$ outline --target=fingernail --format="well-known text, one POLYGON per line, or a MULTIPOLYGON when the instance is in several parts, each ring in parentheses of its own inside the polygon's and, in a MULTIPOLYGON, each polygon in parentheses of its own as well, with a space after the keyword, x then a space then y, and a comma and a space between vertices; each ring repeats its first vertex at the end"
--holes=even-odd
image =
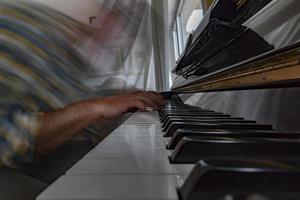
POLYGON ((154 109, 150 107, 146 107, 146 111, 150 112, 153 111, 154 111, 154 109))

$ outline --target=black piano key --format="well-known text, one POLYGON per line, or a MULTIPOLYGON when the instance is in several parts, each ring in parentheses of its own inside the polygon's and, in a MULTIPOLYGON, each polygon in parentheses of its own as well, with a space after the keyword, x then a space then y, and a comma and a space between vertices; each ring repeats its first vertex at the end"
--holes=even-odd
POLYGON ((160 112, 161 111, 178 110, 176 109, 180 110, 192 109, 201 110, 207 110, 200 107, 188 106, 184 105, 182 106, 169 106, 161 108, 160 112))
POLYGON ((214 111, 208 110, 196 108, 181 108, 179 109, 165 109, 160 111, 161 114, 172 113, 176 113, 176 112, 178 113, 191 112, 195 113, 200 112, 216 112, 214 111))
POLYGON ((182 103, 177 104, 172 101, 167 101, 167 102, 163 108, 176 108, 180 107, 178 108, 183 107, 193 107, 200 108, 202 107, 198 107, 187 104, 180 104, 182 103))
POLYGON ((174 95, 176 95, 176 93, 171 91, 167 91, 165 92, 161 92, 159 93, 163 98, 167 100, 171 100, 174 95))
POLYGON ((163 124, 167 124, 170 121, 176 119, 181 119, 186 120, 190 119, 194 120, 199 119, 227 119, 232 118, 228 115, 215 114, 209 113, 210 114, 204 113, 206 114, 201 114, 193 115, 189 114, 185 115, 184 114, 180 115, 179 114, 175 115, 171 115, 167 116, 163 119, 162 119, 159 121, 163 124))
POLYGON ((166 148, 172 150, 174 149, 180 140, 184 137, 189 136, 206 137, 206 138, 211 137, 227 137, 236 138, 234 137, 243 138, 281 138, 290 139, 294 138, 296 139, 300 139, 300 133, 285 133, 279 132, 272 130, 217 130, 212 130, 182 129, 178 129, 174 134, 167 145, 166 148))
POLYGON ((292 139, 256 138, 243 139, 220 137, 208 137, 208 138, 193 136, 184 137, 180 140, 170 157, 170 161, 173 163, 194 163, 201 159, 208 158, 233 158, 264 159, 287 160, 300 160, 300 140, 292 139))
POLYGON ((160 116, 161 119, 165 119, 164 118, 171 115, 174 116, 178 115, 183 116, 189 116, 193 115, 197 116, 199 114, 217 114, 219 115, 224 113, 210 111, 198 110, 192 110, 194 111, 187 110, 183 110, 181 111, 168 111, 162 112, 162 114, 160 116))
POLYGON ((186 106, 176 107, 172 106, 174 107, 165 107, 161 108, 159 112, 167 112, 174 111, 179 110, 177 111, 186 110, 191 110, 206 111, 212 111, 210 110, 209 110, 199 107, 186 106))
POLYGON ((165 105, 162 109, 178 108, 191 108, 202 109, 204 108, 194 106, 187 104, 177 104, 172 101, 167 101, 165 105))
POLYGON ((179 110, 177 111, 186 110, 198 110, 209 111, 209 110, 198 107, 188 106, 168 106, 170 107, 165 107, 160 110, 160 112, 176 111, 179 110))
POLYGON ((193 108, 182 107, 178 108, 164 108, 159 111, 159 114, 160 116, 166 113, 173 112, 190 112, 188 111, 197 112, 201 112, 199 111, 208 112, 212 112, 214 111, 207 110, 200 108, 193 108))
POLYGON ((285 163, 268 160, 200 160, 195 166, 182 186, 183 187, 178 188, 179 199, 184 200, 223 200, 230 199, 245 200, 250 199, 250 196, 257 196, 253 199, 276 200, 296 200, 300 199, 299 182, 300 174, 299 163, 285 163))
POLYGON ((166 137, 172 137, 175 132, 179 129, 217 129, 236 130, 243 130, 247 129, 254 130, 272 130, 272 125, 261 124, 251 123, 234 123, 230 122, 226 123, 227 122, 219 123, 199 123, 191 122, 187 123, 183 122, 175 122, 177 123, 172 123, 166 131, 164 135, 166 137))
POLYGON ((173 115, 180 114, 178 115, 187 114, 192 114, 197 115, 198 113, 201 114, 206 114, 217 113, 213 111, 203 110, 194 110, 192 111, 188 109, 189 110, 180 110, 164 111, 160 112, 159 118, 160 116, 161 120, 163 118, 167 115, 173 115))
POLYGON ((202 109, 204 108, 192 107, 165 107, 161 109, 160 112, 165 112, 180 111, 211 111, 213 110, 202 109))
POLYGON ((175 95, 174 95, 170 98, 172 99, 165 99, 165 104, 166 108, 168 106, 182 106, 180 105, 184 106, 186 105, 177 94, 175 95))
MULTIPOLYGON (((159 114, 160 119, 162 120, 162 119, 171 115, 172 116, 181 115, 179 116, 184 116, 184 114, 187 114, 187 116, 193 116, 193 115, 197 116, 199 114, 214 114, 217 112, 209 111, 202 111, 204 110, 198 111, 200 110, 196 111, 197 110, 193 111, 189 111, 189 110, 187 111, 170 111, 162 112, 160 116, 159 114)), ((220 114, 222 113, 218 113, 216 114, 220 114)))
POLYGON ((162 130, 164 132, 166 132, 170 126, 174 123, 181 122, 188 123, 192 122, 197 123, 253 123, 251 124, 256 123, 256 121, 250 120, 245 120, 229 118, 225 118, 227 119, 179 119, 167 120, 170 122, 165 122, 165 125, 162 130))
POLYGON ((210 110, 209 110, 197 107, 165 107, 161 109, 160 112, 164 112, 177 111, 212 111, 210 110))
MULTIPOLYGON (((182 121, 189 120, 208 120, 221 119, 225 119, 240 120, 244 120, 244 118, 234 117, 222 116, 210 117, 194 116, 187 116, 183 117, 170 117, 167 119, 166 119, 164 124, 162 124, 162 128, 163 128, 169 124, 170 122, 175 121, 184 120, 182 121)), ((255 122, 254 120, 253 122, 255 122)))
POLYGON ((195 116, 202 117, 217 117, 221 116, 225 117, 229 117, 231 116, 226 114, 220 113, 173 113, 171 114, 167 114, 162 117, 161 118, 161 122, 164 123, 165 123, 166 120, 171 117, 191 117, 195 116))

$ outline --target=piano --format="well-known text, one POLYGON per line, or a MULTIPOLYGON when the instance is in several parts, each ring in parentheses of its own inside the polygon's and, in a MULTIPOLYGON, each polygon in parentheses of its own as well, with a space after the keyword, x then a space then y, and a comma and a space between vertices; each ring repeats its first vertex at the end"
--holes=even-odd
POLYGON ((235 0, 220 0, 215 1, 196 30, 190 37, 185 50, 177 62, 173 72, 178 75, 171 91, 162 93, 168 103, 158 112, 134 113, 116 129, 41 193, 37 196, 36 200, 89 200, 93 199, 126 200, 240 200, 300 200, 300 132, 279 130, 270 123, 263 123, 200 106, 187 104, 181 94, 195 94, 201 92, 278 88, 298 87, 300 82, 300 44, 296 42, 280 48, 266 40, 263 34, 267 28, 260 22, 254 23, 263 16, 266 23, 288 11, 290 16, 300 14, 299 10, 291 8, 299 4, 299 1, 235 0), (224 12, 224 8, 228 8, 231 12, 224 12), (250 51, 240 51, 245 48, 250 51))

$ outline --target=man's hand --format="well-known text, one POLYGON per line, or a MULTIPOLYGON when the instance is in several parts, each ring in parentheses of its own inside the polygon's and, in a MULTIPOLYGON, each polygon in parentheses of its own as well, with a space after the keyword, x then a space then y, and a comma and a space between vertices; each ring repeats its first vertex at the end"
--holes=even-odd
POLYGON ((93 106, 95 110, 99 113, 99 117, 105 119, 110 119, 118 117, 123 114, 127 112, 136 111, 148 111, 148 107, 152 110, 159 110, 165 103, 165 102, 162 96, 155 92, 136 92, 134 93, 124 94, 108 97, 96 100, 93 101, 93 106))
POLYGON ((136 93, 131 93, 96 99, 92 99, 78 102, 61 109, 45 113, 41 119, 42 125, 39 133, 36 137, 36 146, 35 150, 38 155, 43 155, 53 150, 86 127, 102 120, 109 120, 118 117, 127 112, 139 110, 140 111, 147 111, 148 106, 154 110, 157 110, 164 105, 164 100, 162 96, 154 92, 134 92, 136 93))

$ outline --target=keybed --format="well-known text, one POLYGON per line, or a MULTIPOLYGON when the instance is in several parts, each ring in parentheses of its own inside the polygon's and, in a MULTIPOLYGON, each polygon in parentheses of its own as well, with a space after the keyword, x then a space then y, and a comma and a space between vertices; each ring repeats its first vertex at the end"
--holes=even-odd
POLYGON ((127 200, 131 199, 138 200, 146 199, 157 200, 208 200, 247 199, 298 200, 300 196, 298 188, 300 177, 300 133, 284 133, 273 129, 271 125, 261 124, 241 118, 235 118, 229 115, 170 101, 160 112, 135 113, 102 142, 93 149, 48 188, 38 196, 38 200, 66 199, 87 200, 94 199, 127 200), (173 128, 164 130, 168 123, 173 128), (200 120, 210 120, 204 123, 200 120), (198 126, 190 126, 194 123, 198 126))
POLYGON ((157 112, 149 112, 147 113, 135 113, 119 127, 71 168, 67 172, 36 198, 39 200, 62 199, 80 199, 84 200, 93 199, 157 199, 176 200, 178 197, 177 192, 177 188, 181 186, 192 169, 193 165, 185 164, 180 166, 171 164, 168 159, 170 152, 165 147, 169 139, 162 137, 160 121, 157 112))

